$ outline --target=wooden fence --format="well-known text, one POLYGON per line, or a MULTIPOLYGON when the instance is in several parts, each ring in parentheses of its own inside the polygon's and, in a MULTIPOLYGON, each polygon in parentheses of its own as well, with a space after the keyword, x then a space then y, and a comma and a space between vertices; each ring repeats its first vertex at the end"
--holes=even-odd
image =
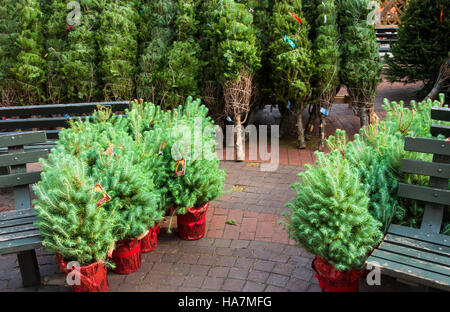
POLYGON ((380 23, 376 26, 384 27, 388 26, 397 27, 400 22, 401 17, 405 14, 407 4, 409 0, 376 0, 380 3, 381 15, 380 23))

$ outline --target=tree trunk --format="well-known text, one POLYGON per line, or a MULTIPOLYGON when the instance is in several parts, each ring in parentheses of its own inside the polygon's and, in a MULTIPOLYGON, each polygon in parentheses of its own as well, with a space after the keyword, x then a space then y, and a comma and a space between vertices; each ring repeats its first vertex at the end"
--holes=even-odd
POLYGON ((237 162, 241 162, 245 160, 245 153, 243 143, 242 129, 241 120, 241 115, 236 113, 235 117, 235 121, 236 141, 236 160, 237 162))
POLYGON ((318 115, 320 115, 319 132, 320 137, 319 142, 319 150, 322 151, 323 151, 325 144, 325 125, 326 125, 325 121, 325 117, 321 114, 318 115))
POLYGON ((368 110, 366 106, 366 103, 359 103, 360 115, 360 119, 361 127, 363 127, 369 124, 369 117, 368 110))
POLYGON ((306 148, 305 135, 305 129, 304 131, 302 116, 303 118, 303 106, 300 106, 297 112, 297 126, 298 142, 298 146, 300 149, 304 149, 306 148))

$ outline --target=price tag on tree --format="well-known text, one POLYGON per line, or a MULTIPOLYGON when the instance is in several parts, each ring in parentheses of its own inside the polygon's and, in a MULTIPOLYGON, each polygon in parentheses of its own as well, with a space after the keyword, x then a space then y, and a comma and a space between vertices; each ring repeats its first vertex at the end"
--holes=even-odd
POLYGON ((177 161, 175 167, 175 177, 177 177, 185 175, 186 166, 186 162, 185 159, 181 159, 177 161))
POLYGON ((111 200, 111 198, 104 190, 100 184, 96 184, 94 187, 94 191, 97 192, 104 193, 104 197, 100 200, 97 203, 97 207, 100 207, 111 200))

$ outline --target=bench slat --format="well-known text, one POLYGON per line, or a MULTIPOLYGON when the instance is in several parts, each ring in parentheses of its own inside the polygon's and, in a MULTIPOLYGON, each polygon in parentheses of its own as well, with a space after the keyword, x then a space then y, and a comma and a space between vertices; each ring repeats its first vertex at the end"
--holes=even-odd
POLYGON ((413 282, 417 282, 424 285, 445 290, 450 290, 450 278, 444 275, 439 274, 425 270, 410 267, 406 265, 373 256, 370 256, 367 263, 379 268, 385 274, 395 277, 408 280, 413 282))
POLYGON ((4 212, 3 211, 0 215, 0 220, 1 222, 5 221, 14 220, 22 218, 35 217, 36 215, 35 209, 31 208, 30 209, 16 210, 4 212))
POLYGON ((42 237, 38 236, 34 236, 36 237, 32 237, 23 239, 19 239, 7 242, 0 242, 0 255, 15 253, 22 251, 31 250, 38 248, 42 246, 42 237))
POLYGON ((404 149, 407 151, 419 152, 426 153, 442 155, 450 156, 450 141, 441 140, 424 138, 420 138, 406 137, 405 140, 405 144, 404 149))
POLYGON ((415 249, 393 244, 388 242, 384 242, 379 246, 378 250, 383 250, 388 252, 395 253, 414 258, 427 262, 431 262, 445 266, 450 269, 450 257, 435 254, 424 251, 419 251, 415 249))
POLYGON ((443 178, 450 178, 450 164, 431 162, 415 160, 407 159, 402 159, 401 167, 401 171, 407 173, 423 175, 436 177, 443 178))
POLYGON ((377 249, 371 254, 375 257, 381 258, 403 264, 415 268, 417 268, 428 271, 444 275, 448 277, 450 282, 450 268, 442 265, 436 264, 430 262, 417 259, 403 255, 398 254, 383 250, 377 249))
MULTIPOLYGON (((43 130, 46 134, 47 140, 51 140, 58 139, 60 130, 43 130)), ((18 134, 27 133, 31 133, 34 131, 18 131, 14 132, 9 131, 11 132, 0 132, 0 136, 3 135, 18 134)))
POLYGON ((24 164, 29 163, 38 162, 40 158, 47 158, 48 154, 48 150, 33 150, 35 151, 30 151, 15 153, 11 153, 0 155, 0 167, 4 167, 14 165, 24 164))
POLYGON ((28 224, 32 224, 38 220, 37 217, 23 217, 25 218, 14 219, 12 220, 0 221, 0 230, 1 232, 2 228, 20 225, 28 224))
POLYGON ((413 248, 437 254, 448 257, 450 254, 450 248, 445 246, 433 244, 434 243, 425 242, 401 236, 390 234, 386 234, 384 241, 395 244, 413 248))
POLYGON ((450 237, 446 235, 426 232, 416 229, 408 227, 393 224, 388 228, 388 233, 396 235, 403 236, 439 245, 450 247, 450 237))
POLYGON ((445 205, 450 205, 450 190, 444 190, 430 187, 414 185, 411 185, 403 183, 399 183, 398 194, 396 194, 400 197, 407 198, 427 202, 445 205))
POLYGON ((0 187, 9 187, 18 186, 22 185, 33 184, 39 181, 41 172, 27 172, 25 173, 21 173, 4 175, 0 175, 0 187))
POLYGON ((18 239, 30 238, 31 237, 39 236, 40 234, 39 229, 38 231, 35 227, 34 229, 21 232, 17 233, 8 234, 2 235, 0 235, 0 242, 4 242, 11 241, 18 239))
POLYGON ((450 108, 440 107, 433 107, 431 111, 431 119, 445 121, 450 121, 450 108))
POLYGON ((450 126, 442 125, 437 125, 433 124, 432 126, 431 124, 431 134, 434 136, 442 135, 446 137, 450 137, 450 126))
MULTIPOLYGON (((63 127, 67 127, 69 126, 68 122, 70 118, 68 117, 52 117, 48 118, 39 118, 17 119, 9 119, 0 121, 0 129, 5 130, 30 129, 35 128, 46 128, 63 127)), ((74 121, 78 119, 86 120, 86 117, 81 117, 75 116, 71 117, 74 121)))
POLYGON ((17 233, 25 232, 33 230, 38 230, 36 226, 31 223, 29 224, 25 224, 12 226, 0 228, 0 240, 3 235, 17 233))
POLYGON ((0 147, 5 147, 25 145, 39 143, 45 143, 47 140, 46 135, 44 131, 35 131, 37 132, 32 132, 17 134, 4 135, 0 136, 0 147))
POLYGON ((111 108, 113 112, 118 111, 123 111, 127 108, 129 108, 129 101, 120 101, 116 102, 100 102, 88 103, 66 104, 37 105, 25 106, 3 107, 0 108, 0 117, 25 117, 37 115, 67 114, 71 115, 74 114, 88 114, 94 112, 97 108, 98 105, 109 107, 111 108))

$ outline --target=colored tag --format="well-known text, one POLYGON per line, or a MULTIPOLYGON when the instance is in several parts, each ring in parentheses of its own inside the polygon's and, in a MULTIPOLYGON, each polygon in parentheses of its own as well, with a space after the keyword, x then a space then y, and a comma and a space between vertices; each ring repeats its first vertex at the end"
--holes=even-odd
POLYGON ((72 29, 73 27, 74 26, 70 26, 66 28, 66 31, 72 29))
POLYGON ((230 122, 232 122, 232 120, 230 116, 227 116, 227 120, 230 122))
POLYGON ((181 159, 177 161, 175 167, 175 177, 181 176, 185 175, 186 164, 185 159, 181 159))
POLYGON ((289 43, 292 48, 295 48, 296 46, 294 42, 286 35, 284 37, 284 41, 289 43))
POLYGON ((106 148, 105 154, 111 157, 114 156, 114 152, 113 150, 114 144, 111 143, 107 149, 106 148))
POLYGON ((322 107, 320 110, 320 111, 323 115, 328 116, 329 115, 329 111, 322 107))
POLYGON ((440 23, 442 23, 443 19, 443 8, 442 4, 439 4, 440 8, 441 8, 440 17, 440 23))
POLYGON ((286 109, 289 109, 291 108, 291 103, 289 100, 286 107, 288 108, 286 109))
POLYGON ((290 13, 292 17, 296 19, 299 23, 302 23, 302 20, 295 15, 296 14, 290 13))
POLYGON ((324 18, 324 24, 326 24, 327 20, 327 16, 325 13, 324 18))
MULTIPOLYGON (((111 200, 110 196, 109 195, 105 193, 103 198, 96 203, 97 207, 100 207, 111 200)), ((97 192, 104 192, 104 191, 101 185, 97 184, 94 187, 94 191, 97 192)))

